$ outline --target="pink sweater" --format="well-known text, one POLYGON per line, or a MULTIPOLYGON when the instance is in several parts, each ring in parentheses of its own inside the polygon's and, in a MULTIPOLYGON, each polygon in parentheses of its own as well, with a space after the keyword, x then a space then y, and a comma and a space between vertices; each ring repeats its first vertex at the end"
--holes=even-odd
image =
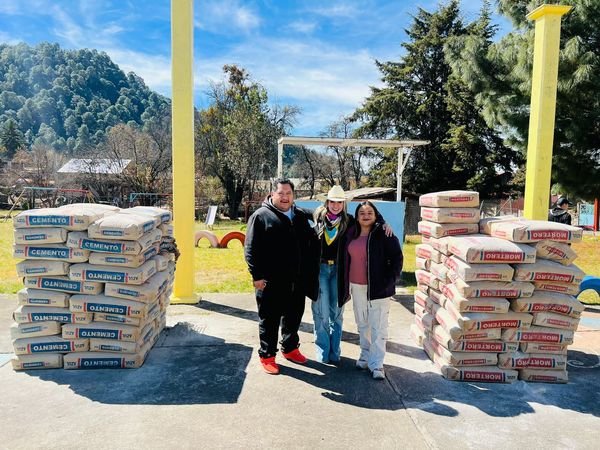
POLYGON ((359 237, 350 242, 348 249, 350 256, 350 266, 349 281, 355 284, 364 285, 368 285, 367 262, 367 244, 368 236, 359 236, 359 237))

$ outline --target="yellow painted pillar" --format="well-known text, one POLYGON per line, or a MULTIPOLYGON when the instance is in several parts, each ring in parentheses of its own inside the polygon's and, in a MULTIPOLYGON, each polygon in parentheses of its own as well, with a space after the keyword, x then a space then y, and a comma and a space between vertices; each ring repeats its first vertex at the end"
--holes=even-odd
POLYGON ((527 219, 542 220, 547 220, 551 184, 552 151, 554 132, 560 39, 561 17, 570 10, 572 6, 556 5, 542 5, 527 15, 528 20, 535 20, 535 37, 529 129, 527 155, 524 215, 527 219))
POLYGON ((198 302, 198 297, 194 293, 194 263, 195 187, 193 77, 193 0, 171 0, 172 76, 172 148, 173 170, 173 199, 174 233, 181 254, 177 263, 172 303, 182 303, 193 304, 198 302))

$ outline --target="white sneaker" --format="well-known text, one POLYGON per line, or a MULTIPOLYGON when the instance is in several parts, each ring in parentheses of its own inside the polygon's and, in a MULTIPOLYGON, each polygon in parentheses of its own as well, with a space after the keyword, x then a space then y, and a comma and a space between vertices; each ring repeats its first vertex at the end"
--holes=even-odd
POLYGON ((372 373, 373 379, 378 380, 384 380, 385 378, 385 376, 383 368, 379 368, 381 369, 374 369, 372 373))
POLYGON ((362 370, 367 369, 368 365, 367 361, 365 361, 360 359, 358 360, 357 360, 355 365, 356 365, 357 368, 362 370))

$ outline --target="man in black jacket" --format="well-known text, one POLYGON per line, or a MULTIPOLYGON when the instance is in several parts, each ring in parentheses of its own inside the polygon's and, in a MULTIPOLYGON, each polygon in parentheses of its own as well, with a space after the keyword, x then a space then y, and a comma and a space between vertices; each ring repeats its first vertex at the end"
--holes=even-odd
POLYGON ((245 258, 253 279, 258 307, 260 348, 258 352, 262 366, 267 373, 278 374, 280 370, 275 361, 279 326, 281 322, 281 342, 283 357, 297 363, 305 363, 306 359, 299 350, 299 339, 298 332, 305 306, 305 297, 316 299, 318 292, 319 242, 316 234, 310 223, 312 217, 310 213, 294 205, 294 184, 288 179, 278 179, 273 182, 273 190, 263 204, 249 219, 245 243, 245 258))
POLYGON ((557 206, 550 211, 548 219, 550 221, 571 225, 571 216, 568 210, 572 203, 567 199, 561 196, 556 203, 557 206))

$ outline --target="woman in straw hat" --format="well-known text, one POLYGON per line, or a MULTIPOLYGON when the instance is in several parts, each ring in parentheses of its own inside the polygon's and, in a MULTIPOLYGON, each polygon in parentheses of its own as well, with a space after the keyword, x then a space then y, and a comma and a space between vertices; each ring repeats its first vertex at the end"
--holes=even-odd
MULTIPOLYGON (((347 213, 346 196, 342 186, 336 185, 329 190, 324 204, 315 210, 314 215, 315 227, 320 240, 321 250, 321 255, 319 279, 319 292, 318 299, 312 302, 312 307, 316 352, 316 361, 326 363, 336 363, 340 361, 343 318, 343 306, 338 306, 338 271, 340 266, 338 262, 343 261, 342 249, 339 244, 349 227, 355 223, 354 218, 347 213)), ((393 235, 392 229, 384 225, 386 235, 393 235)))

